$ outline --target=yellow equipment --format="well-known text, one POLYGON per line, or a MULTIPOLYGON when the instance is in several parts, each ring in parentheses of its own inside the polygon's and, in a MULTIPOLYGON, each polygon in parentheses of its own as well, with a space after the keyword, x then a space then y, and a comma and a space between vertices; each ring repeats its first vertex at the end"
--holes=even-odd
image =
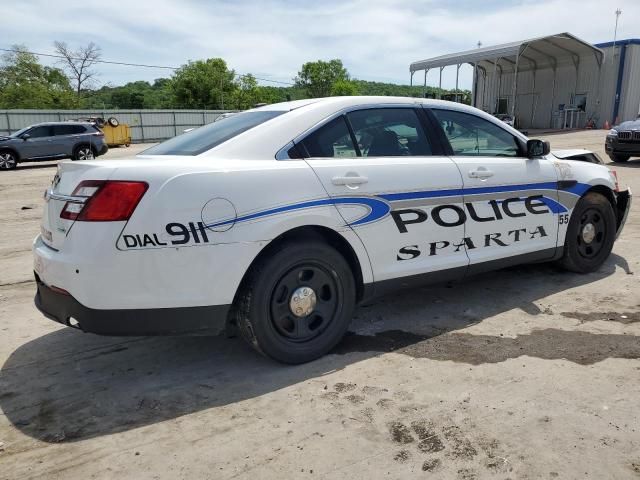
POLYGON ((117 126, 112 126, 110 122, 106 122, 101 128, 105 136, 105 140, 109 147, 116 146, 122 146, 129 147, 131 143, 131 131, 129 125, 125 124, 117 124, 117 126))

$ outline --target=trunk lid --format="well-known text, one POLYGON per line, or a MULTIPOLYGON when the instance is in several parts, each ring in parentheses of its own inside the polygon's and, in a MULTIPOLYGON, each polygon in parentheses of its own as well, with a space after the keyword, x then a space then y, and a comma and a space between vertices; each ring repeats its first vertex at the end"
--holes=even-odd
POLYGON ((101 162, 84 162, 62 162, 58 164, 58 169, 49 188, 45 191, 45 202, 41 225, 41 235, 44 242, 49 246, 57 250, 61 250, 74 221, 65 219, 59 217, 68 200, 65 198, 72 196, 75 189, 81 181, 86 179, 97 180, 106 180, 113 173, 114 168, 106 165, 101 162))

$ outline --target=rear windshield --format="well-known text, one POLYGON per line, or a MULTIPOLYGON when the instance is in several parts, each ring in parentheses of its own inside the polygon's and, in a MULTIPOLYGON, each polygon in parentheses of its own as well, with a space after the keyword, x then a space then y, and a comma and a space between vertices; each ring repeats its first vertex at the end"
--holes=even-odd
POLYGON ((163 142, 142 152, 143 155, 198 155, 250 129, 284 113, 284 111, 255 111, 251 112, 244 112, 232 115, 163 142))

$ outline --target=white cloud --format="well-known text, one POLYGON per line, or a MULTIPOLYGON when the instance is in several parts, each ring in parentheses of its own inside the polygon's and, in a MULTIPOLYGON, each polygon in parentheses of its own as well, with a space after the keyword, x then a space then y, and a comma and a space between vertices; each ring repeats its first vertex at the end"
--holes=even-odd
MULTIPOLYGON (((613 39, 614 9, 619 7, 623 10, 617 38, 637 37, 636 21, 640 16, 640 3, 636 0, 618 0, 614 3, 601 0, 478 1, 468 0, 450 1, 367 0, 308 2, 297 0, 248 0, 208 2, 195 0, 185 1, 158 0, 91 2, 76 0, 57 2, 35 0, 13 4, 3 11, 3 48, 15 43, 24 43, 33 50, 51 52, 53 40, 63 40, 72 45, 94 41, 102 46, 104 59, 162 65, 180 65, 191 59, 221 56, 239 72, 259 73, 280 80, 291 80, 303 62, 318 59, 341 58, 354 77, 408 83, 408 64, 416 60, 472 48, 479 39, 485 46, 542 35, 568 31, 592 43, 613 39)), ((167 75, 167 71, 101 66, 101 81, 117 84, 136 79, 151 79, 167 75)), ((453 86, 455 72, 454 68, 445 70, 443 84, 453 86)), ((461 71, 462 86, 470 84, 470 68, 461 71)), ((429 84, 437 84, 437 72, 429 74, 429 84)))

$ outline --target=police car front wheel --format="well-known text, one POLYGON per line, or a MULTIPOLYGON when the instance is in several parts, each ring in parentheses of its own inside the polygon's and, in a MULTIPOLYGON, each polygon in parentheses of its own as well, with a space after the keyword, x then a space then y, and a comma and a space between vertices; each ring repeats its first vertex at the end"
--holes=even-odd
POLYGON ((616 221, 613 207, 607 198, 597 192, 590 192, 579 200, 572 215, 567 231, 563 258, 561 260, 562 266, 571 271, 582 273, 592 272, 598 269, 608 257, 612 249, 616 233, 616 221))
POLYGON ((328 352, 341 340, 347 329, 354 311, 356 292, 354 277, 348 264, 340 253, 328 245, 318 241, 302 241, 298 243, 286 243, 262 260, 253 268, 236 305, 239 330, 244 339, 258 351, 281 362, 293 364, 303 363, 320 357, 328 352))

